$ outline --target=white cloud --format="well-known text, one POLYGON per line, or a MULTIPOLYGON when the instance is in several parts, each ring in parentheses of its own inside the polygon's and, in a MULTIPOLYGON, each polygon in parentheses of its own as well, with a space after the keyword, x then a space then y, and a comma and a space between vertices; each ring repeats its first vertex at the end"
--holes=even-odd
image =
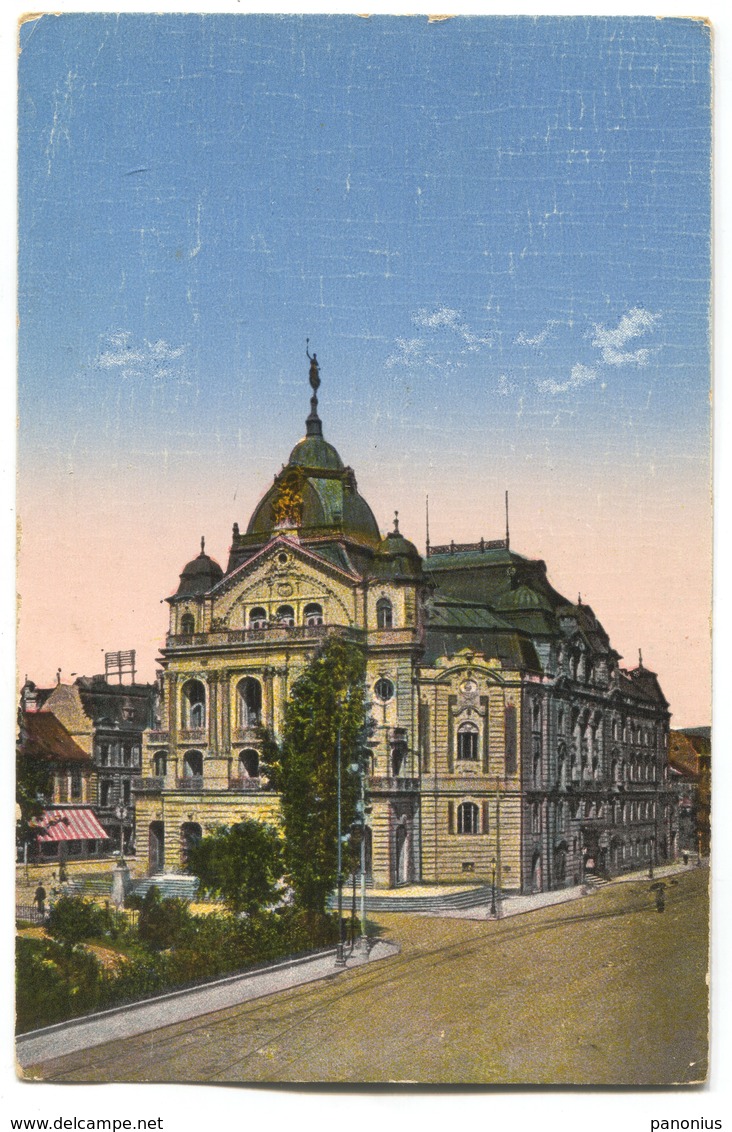
POLYGON ((424 309, 419 310, 413 317, 413 322, 421 328, 433 330, 446 330, 454 333, 464 342, 468 352, 477 352, 482 345, 492 345, 492 336, 481 336, 472 331, 464 319, 460 311, 447 307, 442 307, 431 311, 424 309))
POLYGON ((597 370, 577 362, 572 369, 569 379, 563 382, 558 382, 551 379, 547 379, 537 383, 537 389, 541 392, 554 395, 567 392, 593 382, 597 379, 597 370))
POLYGON ((525 331, 520 331, 515 340, 515 344, 523 345, 536 348, 542 346, 550 336, 553 328, 559 324, 558 320, 553 319, 548 321, 544 327, 539 333, 532 337, 525 331))
POLYGON ((96 367, 112 371, 117 370, 125 379, 146 378, 163 379, 175 372, 170 363, 179 361, 185 353, 186 345, 173 346, 163 339, 152 342, 145 341, 140 345, 133 345, 131 331, 117 330, 104 336, 94 361, 96 367))
POLYGON ((426 355, 424 349, 425 342, 419 338, 397 338, 395 345, 396 349, 386 360, 386 366, 390 368, 401 366, 410 367, 416 365, 428 365, 432 362, 426 355))
POLYGON ((449 307, 431 309, 422 308, 412 315, 412 322, 422 331, 429 332, 418 337, 400 337, 396 339, 394 351, 386 358, 386 366, 391 368, 396 366, 430 368, 441 370, 460 368, 467 364, 454 355, 477 353, 484 346, 492 346, 492 337, 476 334, 465 321, 460 311, 449 307))
POLYGON ((591 344, 601 351, 602 360, 604 364, 618 366, 628 364, 643 366, 648 364, 651 352, 646 346, 629 351, 623 349, 627 343, 653 330, 662 315, 652 313, 642 308, 632 308, 619 319, 618 325, 610 329, 599 324, 594 324, 594 336, 591 344))
POLYGON ((507 396, 516 391, 517 385, 513 382, 509 380, 508 376, 504 372, 498 376, 497 387, 500 395, 507 396))

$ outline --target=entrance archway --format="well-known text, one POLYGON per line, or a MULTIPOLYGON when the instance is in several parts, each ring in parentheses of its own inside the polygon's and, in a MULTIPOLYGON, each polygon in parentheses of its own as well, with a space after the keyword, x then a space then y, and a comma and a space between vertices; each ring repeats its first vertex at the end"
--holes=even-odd
POLYGON ((396 826, 395 832, 394 879, 395 885, 402 885, 408 883, 409 879, 408 836, 407 824, 403 823, 396 826))
POLYGON ((202 829, 199 823, 193 822, 187 822, 182 824, 180 838, 180 852, 181 866, 184 871, 187 867, 189 854, 191 850, 202 838, 202 829))
POLYGON ((149 875, 156 875, 164 872, 164 823, 161 821, 152 821, 149 826, 148 855, 148 871, 149 875))
POLYGON ((535 893, 541 892, 543 884, 541 853, 537 850, 533 856, 531 868, 531 891, 535 893))

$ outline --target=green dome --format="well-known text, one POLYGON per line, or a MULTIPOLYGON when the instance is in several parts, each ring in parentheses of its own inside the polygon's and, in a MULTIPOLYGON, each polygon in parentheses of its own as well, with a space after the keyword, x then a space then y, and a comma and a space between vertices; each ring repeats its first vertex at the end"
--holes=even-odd
POLYGON ((551 604, 547 598, 526 584, 521 584, 514 589, 510 590, 499 599, 496 604, 498 609, 507 610, 513 609, 518 610, 542 610, 551 611, 551 604))
POLYGON ((298 442, 293 449, 289 458, 288 464, 308 468, 312 468, 341 471, 345 467, 336 449, 321 436, 309 435, 298 442))
POLYGON ((381 540, 377 550, 372 569, 375 576, 383 578, 399 577, 418 578, 422 576, 422 559, 415 545, 405 538, 398 530, 394 530, 381 540))

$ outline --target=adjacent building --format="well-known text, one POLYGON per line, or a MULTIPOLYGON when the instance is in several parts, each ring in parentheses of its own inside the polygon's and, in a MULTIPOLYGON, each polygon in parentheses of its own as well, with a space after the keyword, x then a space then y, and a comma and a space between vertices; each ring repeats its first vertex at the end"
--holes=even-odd
POLYGON ((26 842, 21 848, 32 859, 63 862, 70 859, 93 857, 106 851, 107 835, 97 819, 92 806, 96 793, 95 770, 90 755, 79 746, 59 720, 51 712, 21 711, 19 715, 18 741, 19 775, 24 776, 24 763, 32 764, 36 772, 35 779, 42 789, 36 796, 26 842))
POLYGON ((253 817, 277 821, 279 800, 260 771, 263 729, 279 733, 290 689, 327 635, 336 633, 364 648, 375 729, 371 743, 367 868, 374 886, 497 880, 503 890, 534 891, 576 883, 592 873, 610 874, 669 858, 676 850, 675 814, 668 776, 669 709, 655 675, 641 664, 626 671, 591 607, 568 601, 550 585, 545 564, 513 551, 509 538, 427 547, 425 556, 401 533, 397 519, 384 537, 352 471, 324 438, 317 400, 319 373, 315 356, 309 372, 313 393, 305 431, 242 531, 235 523, 225 570, 204 549, 185 566, 170 604, 170 629, 160 655, 162 674, 156 724, 143 736, 142 773, 135 781, 137 848, 151 873, 183 869, 189 844, 215 825, 253 817))
POLYGON ((39 689, 27 681, 21 695, 22 706, 26 711, 55 717, 64 727, 89 760, 94 773, 87 799, 94 807, 111 850, 129 852, 134 849, 134 801, 132 793, 132 779, 140 774, 143 731, 152 725, 156 685, 133 683, 112 683, 101 674, 90 677, 79 677, 71 684, 60 682, 52 689, 39 689))

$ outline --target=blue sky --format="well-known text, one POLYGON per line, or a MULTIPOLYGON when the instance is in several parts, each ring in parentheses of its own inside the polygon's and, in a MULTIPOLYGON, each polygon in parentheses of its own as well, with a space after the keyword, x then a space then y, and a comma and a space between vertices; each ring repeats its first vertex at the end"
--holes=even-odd
MULTIPOLYGON (((676 19, 405 18, 68 15, 24 24, 19 65, 21 499, 51 499, 56 520, 88 545, 95 538, 91 484, 114 484, 118 508, 154 508, 160 561, 168 575, 150 601, 169 593, 203 525, 219 559, 225 558, 231 521, 243 522, 300 435, 308 405, 306 336, 322 361, 321 416, 384 527, 398 507, 411 537, 422 543, 424 494, 431 494, 433 539, 501 535, 503 488, 511 488, 517 535, 526 551, 551 559, 570 524, 589 515, 598 543, 633 542, 653 524, 652 556, 678 537, 679 506, 686 512, 689 546, 708 540, 710 41, 705 23, 676 19)), ((698 645, 709 613, 705 580, 694 579, 698 645)), ((580 589, 593 564, 588 542, 587 558, 565 584, 580 589)), ((615 572, 636 569, 626 556, 615 572)), ((33 522, 25 525, 32 556, 33 522)))

